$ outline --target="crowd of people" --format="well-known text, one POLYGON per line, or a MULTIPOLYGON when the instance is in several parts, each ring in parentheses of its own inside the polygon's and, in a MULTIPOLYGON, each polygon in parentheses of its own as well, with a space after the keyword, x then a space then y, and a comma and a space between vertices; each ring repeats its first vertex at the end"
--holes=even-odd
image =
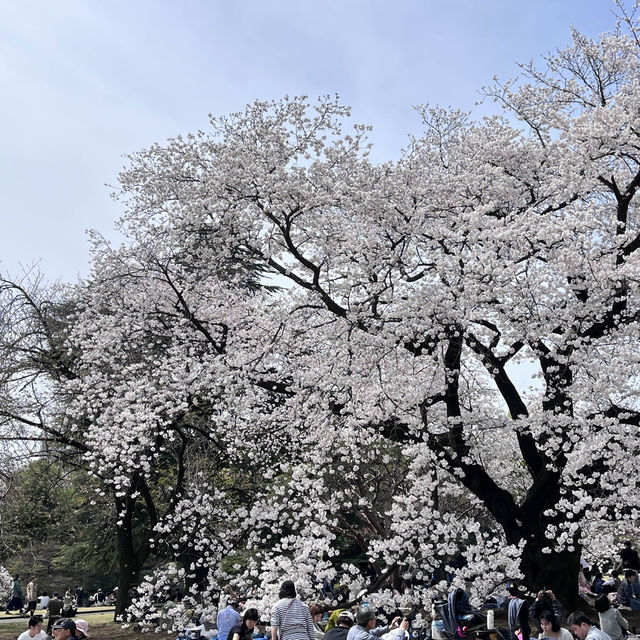
POLYGON ((90 637, 89 630, 89 626, 86 620, 82 619, 75 619, 59 617, 52 622, 50 620, 50 626, 46 632, 43 629, 44 620, 42 616, 38 615, 34 615, 30 617, 28 624, 28 629, 18 636, 18 640, 88 640, 90 637))
POLYGON ((15 574, 11 584, 9 600, 5 608, 5 614, 15 612, 21 615, 29 616, 28 629, 18 636, 18 640, 84 640, 90 638, 87 620, 76 618, 78 607, 93 605, 97 606, 114 604, 117 592, 105 593, 99 588, 93 595, 86 597, 83 587, 77 586, 74 590, 71 586, 61 595, 55 590, 50 597, 45 590, 40 596, 35 576, 31 577, 24 592, 20 582, 19 574, 15 574), (36 615, 36 610, 42 610, 44 614, 36 615), (43 628, 46 621, 46 630, 43 628))
POLYGON ((598 617, 597 621, 593 620, 582 611, 574 611, 567 619, 567 626, 571 631, 561 626, 563 615, 562 606, 551 591, 541 591, 534 602, 528 609, 528 615, 512 617, 517 622, 512 622, 510 617, 510 627, 516 637, 520 640, 527 640, 532 637, 531 621, 537 629, 538 637, 551 640, 586 640, 623 640, 629 635, 629 623, 623 616, 619 608, 612 604, 610 599, 604 594, 597 597, 594 604, 598 617))
POLYGON ((607 596, 610 604, 616 608, 623 610, 640 610, 640 584, 637 579, 640 571, 640 558, 637 552, 633 549, 631 541, 626 541, 619 553, 620 561, 612 563, 608 575, 604 575, 597 566, 590 567, 586 565, 580 567, 578 578, 579 593, 591 606, 595 606, 596 599, 603 595, 607 596))
MULTIPOLYGON (((511 595, 503 603, 510 608, 510 602, 517 603, 518 609, 513 619, 509 611, 509 629, 505 637, 528 640, 536 635, 541 639, 558 640, 625 640, 629 634, 629 623, 622 613, 640 609, 640 591, 636 566, 640 569, 640 559, 628 541, 620 554, 621 559, 605 578, 595 566, 589 575, 589 568, 580 567, 579 594, 597 611, 597 619, 592 619, 582 611, 574 611, 565 621, 562 605, 551 590, 541 590, 532 603, 520 598, 516 587, 511 595), (618 576, 621 569, 624 577, 618 576)), ((306 605, 297 596, 293 581, 285 581, 281 586, 278 602, 272 607, 270 622, 266 635, 272 640, 381 640, 406 640, 415 610, 406 616, 396 612, 387 616, 391 623, 377 626, 376 612, 367 606, 326 612, 326 606, 319 604, 306 605)), ((249 640, 260 618, 259 612, 252 608, 243 611, 243 602, 236 600, 219 611, 216 622, 218 640, 249 640)), ((464 589, 456 589, 460 594, 457 604, 460 616, 449 634, 443 634, 443 638, 457 638, 456 632, 469 620, 471 608, 464 589)), ((425 618, 431 618, 427 612, 421 611, 425 618)))
MULTIPOLYGON (((269 628, 271 640, 407 640, 412 615, 391 615, 391 623, 379 625, 375 610, 367 606, 332 611, 323 626, 321 622, 325 616, 325 608, 318 604, 307 605, 298 596, 294 583, 288 580, 281 584, 278 600, 271 610, 269 628)), ((529 607, 521 608, 524 614, 516 616, 511 624, 511 635, 521 640, 529 640, 532 636, 529 622, 534 622, 542 639, 558 640, 623 640, 628 632, 629 624, 605 594, 595 599, 599 619, 597 624, 581 611, 573 612, 566 621, 571 632, 561 626, 562 606, 551 591, 541 591, 529 607)), ((17 640, 85 640, 90 638, 88 623, 84 620, 57 615, 49 616, 47 631, 43 630, 43 616, 31 615, 28 628, 17 640)), ((237 600, 230 603, 219 611, 216 620, 217 640, 251 640, 261 617, 256 608, 244 609, 243 601, 237 600)), ((514 597, 511 602, 521 604, 525 602, 514 597)))
MULTIPOLYGON (((639 557, 629 541, 620 553, 621 561, 605 577, 594 567, 581 566, 579 576, 579 594, 596 609, 598 620, 593 620, 582 611, 575 611, 566 620, 567 628, 563 627, 563 607, 551 590, 541 590, 531 604, 519 597, 515 586, 504 602, 508 609, 510 640, 531 640, 533 623, 541 640, 626 640, 629 634, 629 623, 623 615, 624 611, 640 610, 640 586, 638 582, 639 557), (618 577, 622 569, 624 578, 618 577)), ((323 604, 306 604, 298 597, 293 581, 287 580, 281 584, 278 601, 272 608, 267 632, 271 640, 407 640, 410 626, 417 613, 424 619, 430 618, 428 613, 417 608, 405 617, 399 610, 387 616, 391 621, 388 625, 378 625, 376 611, 366 605, 351 609, 343 608, 328 612, 323 604)), ((34 615, 38 604, 38 591, 34 576, 27 585, 25 600, 18 574, 14 575, 6 613, 14 610, 30 615, 29 627, 17 640, 83 640, 90 637, 86 620, 76 619, 77 607, 85 603, 83 587, 69 588, 61 599, 57 591, 50 597, 44 592, 38 605, 45 610, 44 616, 34 615), (42 629, 46 617, 47 631, 42 629)), ((259 611, 254 608, 244 609, 244 600, 236 597, 218 612, 214 629, 207 628, 207 621, 200 620, 203 630, 214 632, 218 640, 251 640, 261 619, 259 611)), ((473 617, 467 594, 459 588, 453 591, 453 627, 447 637, 457 638, 457 634, 473 617)), ((87 604, 107 604, 116 597, 116 593, 106 594, 100 589, 87 600, 87 604)), ((435 633, 431 640, 439 640, 435 633)), ((181 600, 178 592, 176 602, 181 600)))
MULTIPOLYGON (((354 612, 348 609, 334 610, 323 628, 320 624, 326 610, 318 604, 306 605, 298 596, 293 582, 288 580, 283 582, 279 592, 279 600, 271 610, 270 627, 271 640, 377 640, 385 633, 396 632, 397 640, 402 640, 409 627, 409 621, 397 615, 388 626, 376 627, 376 616, 374 610, 367 607, 360 607, 354 612)), ((250 640, 254 630, 260 619, 259 612, 253 608, 246 609, 243 614, 243 602, 235 601, 219 611, 216 621, 218 640, 250 640)))
POLYGON ((106 606, 114 604, 117 598, 117 586, 111 593, 106 593, 100 588, 93 595, 87 596, 82 586, 70 587, 62 593, 54 591, 51 597, 46 590, 40 596, 35 576, 31 577, 24 592, 18 574, 15 574, 11 583, 9 600, 5 608, 5 613, 9 614, 13 612, 27 616, 35 614, 36 609, 43 609, 49 614, 73 617, 80 606, 106 606))

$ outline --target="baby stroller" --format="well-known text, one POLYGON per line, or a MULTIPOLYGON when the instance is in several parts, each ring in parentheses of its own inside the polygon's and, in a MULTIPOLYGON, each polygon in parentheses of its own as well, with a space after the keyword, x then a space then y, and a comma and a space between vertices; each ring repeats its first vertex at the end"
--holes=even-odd
POLYGON ((485 623, 487 618, 479 611, 471 606, 468 596, 462 588, 455 588, 449 595, 446 604, 440 606, 440 614, 444 623, 445 631, 451 629, 457 633, 458 628, 465 628, 469 629, 485 623))

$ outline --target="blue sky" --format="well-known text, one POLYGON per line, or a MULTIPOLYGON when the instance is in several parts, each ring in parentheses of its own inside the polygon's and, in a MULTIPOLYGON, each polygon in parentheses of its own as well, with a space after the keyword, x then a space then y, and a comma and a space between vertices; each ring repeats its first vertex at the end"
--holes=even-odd
POLYGON ((48 280, 74 281, 88 273, 89 253, 85 230, 91 227, 114 239, 113 225, 121 210, 108 196, 125 161, 123 155, 178 134, 206 128, 209 113, 220 115, 237 110, 257 98, 278 98, 286 94, 316 96, 337 93, 353 108, 354 120, 374 126, 375 158, 395 158, 407 141, 407 133, 419 131, 419 121, 411 106, 427 102, 470 110, 479 98, 478 90, 496 75, 504 79, 517 74, 517 64, 569 43, 571 24, 591 36, 609 29, 615 24, 610 0, 281 0, 173 0, 1 0, 0 5, 0 119, 2 130, 0 150, 0 271, 16 276, 35 261, 48 280))

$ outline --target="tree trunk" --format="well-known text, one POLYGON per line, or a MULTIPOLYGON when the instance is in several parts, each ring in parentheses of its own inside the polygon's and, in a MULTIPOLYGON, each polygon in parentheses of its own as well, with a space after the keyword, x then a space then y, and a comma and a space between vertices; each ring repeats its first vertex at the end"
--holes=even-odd
POLYGON ((183 553, 179 559, 180 565, 186 570, 185 583, 185 594, 188 594, 193 586, 195 585, 199 591, 203 591, 206 587, 208 580, 208 566, 198 562, 199 558, 197 554, 190 550, 183 553))
POLYGON ((140 573, 147 554, 143 549, 137 550, 133 534, 133 517, 135 506, 135 500, 128 496, 124 500, 116 499, 116 507, 122 519, 122 523, 118 528, 119 573, 118 592, 114 616, 114 620, 123 615, 131 602, 130 590, 138 585, 140 573))
POLYGON ((551 590, 562 605, 564 618, 577 609, 584 609, 588 604, 578 595, 578 574, 580 563, 580 551, 576 550, 572 552, 566 551, 556 553, 544 554, 536 540, 545 539, 536 537, 532 541, 528 540, 522 552, 520 567, 524 575, 524 584, 534 595, 541 590, 551 590))
POLYGON ((118 594, 114 616, 114 620, 124 615, 127 608, 131 603, 130 590, 138 585, 139 575, 140 571, 136 566, 126 562, 121 562, 120 566, 118 588, 118 594))

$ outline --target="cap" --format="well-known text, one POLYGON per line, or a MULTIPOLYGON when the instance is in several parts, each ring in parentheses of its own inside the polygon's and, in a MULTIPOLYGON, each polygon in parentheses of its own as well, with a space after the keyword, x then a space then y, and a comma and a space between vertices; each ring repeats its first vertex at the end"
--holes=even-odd
POLYGON ((348 610, 344 610, 339 613, 337 620, 343 619, 347 619, 351 621, 352 623, 355 622, 355 618, 352 612, 348 610))
POLYGON ((71 635, 75 635, 76 629, 76 625, 74 621, 70 619, 66 618, 62 618, 57 620, 52 627, 52 630, 67 629, 71 631, 71 635))
POLYGON ((75 621, 76 629, 77 631, 81 631, 85 637, 89 638, 88 623, 86 620, 82 619, 76 619, 75 621))

